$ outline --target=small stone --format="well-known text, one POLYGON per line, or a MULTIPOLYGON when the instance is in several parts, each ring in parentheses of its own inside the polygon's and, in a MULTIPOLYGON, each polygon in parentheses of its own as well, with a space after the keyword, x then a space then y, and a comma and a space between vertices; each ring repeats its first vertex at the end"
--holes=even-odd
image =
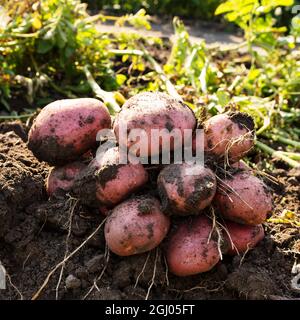
POLYGON ((70 275, 66 278, 65 282, 66 286, 66 288, 71 290, 73 289, 77 289, 81 287, 81 283, 80 279, 79 279, 72 275, 70 275))

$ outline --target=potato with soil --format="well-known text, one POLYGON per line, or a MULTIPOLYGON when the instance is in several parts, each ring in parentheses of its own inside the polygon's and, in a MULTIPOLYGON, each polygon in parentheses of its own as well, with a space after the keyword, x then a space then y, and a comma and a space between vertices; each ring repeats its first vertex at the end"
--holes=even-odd
POLYGON ((216 234, 212 231, 213 225, 209 218, 203 215, 201 215, 185 221, 179 225, 177 227, 169 237, 166 248, 166 258, 170 272, 178 276, 188 276, 193 275, 211 270, 220 260, 220 256, 216 234))
POLYGON ((217 159, 227 158, 232 162, 236 162, 247 154, 254 145, 254 121, 249 114, 238 112, 229 112, 227 113, 215 115, 204 122, 205 142, 205 151, 217 159))
POLYGON ((130 134, 134 129, 142 129, 145 133, 146 138, 148 141, 148 148, 140 149, 137 155, 139 156, 146 157, 152 155, 157 155, 162 151, 163 145, 163 141, 168 141, 170 144, 170 150, 174 150, 174 146, 182 145, 181 138, 183 141, 183 133, 185 129, 194 129, 196 125, 196 120, 193 111, 186 105, 180 101, 164 93, 158 92, 143 92, 132 97, 122 106, 122 110, 117 116, 114 123, 114 130, 120 146, 122 147, 126 146, 130 152, 136 143, 135 139, 131 140, 126 134, 130 134), (154 132, 153 129, 163 130, 162 132, 162 139, 157 136, 157 142, 153 137, 154 132), (174 139, 170 133, 173 129, 177 129, 180 136, 180 140, 174 139), (150 148, 152 144, 158 148, 155 150, 150 148), (123 130, 126 135, 122 134, 123 130))
POLYGON ((120 163, 120 156, 119 147, 108 149, 100 159, 95 158, 76 180, 75 185, 73 189, 76 194, 84 201, 104 206, 110 208, 127 198, 128 196, 141 187, 148 181, 148 174, 142 164, 134 164, 130 163, 124 164, 120 163))
POLYGON ((66 165, 61 167, 55 167, 51 169, 47 178, 46 185, 46 190, 49 196, 51 196, 60 192, 63 191, 65 192, 71 190, 75 179, 79 174, 86 166, 84 163, 78 161, 66 165))
POLYGON ((222 180, 217 190, 214 200, 214 204, 218 211, 227 219, 238 223, 250 225, 257 225, 263 223, 267 218, 268 214, 270 214, 273 206, 272 203, 272 197, 266 185, 261 180, 254 176, 248 171, 239 171, 222 180))
POLYGON ((108 218, 105 225, 105 238, 108 246, 111 251, 120 256, 128 256, 138 254, 151 250, 158 246, 165 237, 169 229, 170 223, 169 218, 162 213, 159 201, 153 197, 147 196, 139 196, 125 201, 114 208, 108 218))
POLYGON ((107 108, 103 103, 96 99, 90 98, 79 98, 77 99, 71 99, 59 100, 51 103, 44 107, 35 120, 29 132, 28 147, 40 161, 45 161, 52 165, 63 165, 76 159, 90 149, 97 145, 96 137, 97 133, 100 129, 110 128, 111 124, 111 118, 107 108))
POLYGON ((223 232, 223 236, 228 248, 225 253, 226 254, 231 255, 242 254, 255 247, 264 237, 264 230, 261 224, 253 226, 246 225, 242 225, 234 222, 226 221, 225 224, 226 231, 223 232))
POLYGON ((159 194, 162 202, 162 209, 170 214, 187 215, 198 214, 211 203, 216 191, 216 178, 214 174, 210 169, 201 165, 184 163, 182 164, 172 164, 164 168, 159 174, 157 182, 159 194))

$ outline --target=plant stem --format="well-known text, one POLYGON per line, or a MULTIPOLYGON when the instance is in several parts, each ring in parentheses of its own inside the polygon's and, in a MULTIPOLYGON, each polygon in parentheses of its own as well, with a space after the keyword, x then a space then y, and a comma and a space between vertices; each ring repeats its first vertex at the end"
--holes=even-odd
POLYGON ((281 142, 287 145, 292 146, 298 149, 300 149, 300 142, 298 142, 288 138, 286 138, 280 135, 270 134, 272 135, 266 135, 267 137, 272 139, 272 140, 281 142))
POLYGON ((154 69, 166 86, 166 90, 168 93, 169 94, 175 98, 181 101, 183 101, 182 97, 179 95, 175 87, 168 78, 164 72, 162 68, 158 63, 150 54, 143 45, 142 46, 141 44, 145 59, 148 60, 154 69))
POLYGON ((17 119, 29 118, 35 114, 33 113, 30 114, 16 115, 0 116, 0 120, 4 120, 17 119))
POLYGON ((96 97, 97 97, 103 101, 107 106, 111 114, 111 115, 115 115, 117 113, 121 110, 119 105, 116 101, 114 97, 114 93, 105 91, 97 84, 90 71, 89 72, 88 66, 84 66, 84 72, 86 76, 88 82, 90 86, 96 97))
POLYGON ((268 154, 275 158, 279 159, 287 163, 292 167, 296 167, 294 168, 300 167, 300 163, 290 158, 281 152, 275 150, 263 143, 259 141, 256 141, 256 146, 263 151, 268 154))

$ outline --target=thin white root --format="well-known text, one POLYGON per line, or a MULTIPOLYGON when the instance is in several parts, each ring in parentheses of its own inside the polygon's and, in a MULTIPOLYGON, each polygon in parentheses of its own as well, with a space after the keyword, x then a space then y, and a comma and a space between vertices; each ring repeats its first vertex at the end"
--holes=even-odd
POLYGON ((138 276, 135 283, 134 288, 136 288, 138 284, 139 280, 141 276, 144 272, 148 261, 151 254, 151 250, 149 253, 148 251, 148 254, 144 264, 141 271, 138 276))
POLYGON ((157 266, 158 254, 158 250, 156 247, 156 254, 154 264, 153 273, 150 285, 149 285, 146 297, 145 296, 145 300, 148 300, 151 290, 155 282, 156 272, 157 266))
POLYGON ((39 290, 35 293, 31 299, 32 300, 37 300, 41 293, 47 285, 50 279, 55 272, 65 263, 77 253, 81 248, 85 246, 90 239, 97 234, 105 222, 106 221, 106 217, 99 225, 86 239, 86 240, 82 242, 80 246, 79 246, 73 251, 65 258, 50 271, 39 290))

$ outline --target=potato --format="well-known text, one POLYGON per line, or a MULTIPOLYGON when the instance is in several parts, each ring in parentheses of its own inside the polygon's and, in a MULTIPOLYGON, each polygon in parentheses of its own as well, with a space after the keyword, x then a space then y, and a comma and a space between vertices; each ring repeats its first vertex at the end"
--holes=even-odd
POLYGON ((45 161, 52 165, 63 165, 76 159, 90 149, 96 146, 96 136, 98 131, 105 128, 110 128, 111 124, 111 119, 108 110, 104 104, 97 99, 87 98, 80 98, 78 99, 73 99, 59 100, 51 103, 44 107, 35 120, 29 132, 28 147, 40 161, 45 161))
POLYGON ((228 249, 226 253, 229 255, 242 254, 250 249, 254 248, 264 237, 264 230, 261 224, 253 226, 243 225, 237 223, 226 221, 225 224, 226 231, 223 232, 223 236, 226 243, 227 243, 228 249))
POLYGON ((225 179, 223 179, 223 183, 218 188, 213 202, 218 211, 227 219, 238 223, 252 225, 260 224, 265 221, 272 208, 272 197, 266 185, 261 180, 254 176, 248 171, 241 171, 229 176, 225 179))
POLYGON ((162 202, 163 211, 167 212, 170 214, 186 215, 197 214, 211 203, 216 191, 216 178, 213 172, 209 169, 203 166, 195 164, 188 164, 185 163, 181 164, 172 164, 164 168, 160 173, 157 181, 159 194, 162 202))
POLYGON ((205 151, 212 155, 214 155, 216 159, 223 159, 224 157, 228 158, 231 162, 235 162, 245 156, 253 146, 254 142, 254 123, 252 118, 247 114, 239 112, 228 112, 230 113, 219 114, 210 118, 204 122, 205 142, 205 151))
POLYGON ((176 128, 180 130, 181 137, 183 140, 183 133, 185 129, 194 129, 196 125, 196 120, 193 112, 187 105, 164 93, 158 92, 143 92, 132 97, 124 104, 121 111, 117 116, 114 123, 114 130, 120 146, 122 147, 126 146, 129 150, 136 142, 129 139, 123 138, 120 135, 122 128, 127 127, 127 135, 134 129, 143 129, 145 132, 148 139, 148 147, 144 150, 140 150, 137 153, 138 156, 145 157, 159 154, 162 150, 162 138, 156 144, 151 137, 151 132, 154 129, 167 129, 163 136, 166 141, 170 141, 170 150, 174 150, 174 139, 170 136, 169 132, 176 128), (151 150, 151 144, 157 146, 157 150, 151 150))
POLYGON ((206 216, 202 215, 187 220, 181 223, 171 234, 168 239, 166 247, 166 257, 169 269, 172 273, 178 276, 187 276, 209 271, 219 262, 220 258, 216 236, 214 233, 210 236, 212 229, 212 223, 206 216))
POLYGON ((236 162, 232 164, 231 163, 231 168, 241 170, 252 171, 251 167, 249 167, 243 160, 239 160, 241 161, 236 162))
POLYGON ((46 190, 49 196, 50 196, 59 192, 63 191, 67 191, 71 190, 75 179, 78 175, 86 166, 86 165, 81 162, 74 162, 61 167, 55 167, 51 169, 47 178, 46 183, 46 190))
POLYGON ((99 162, 96 157, 89 165, 88 168, 79 175, 74 186, 74 192, 85 201, 90 204, 104 205, 110 208, 123 200, 146 183, 148 180, 148 174, 143 165, 139 163, 137 164, 119 164, 120 157, 119 148, 115 147, 107 150, 101 160, 99 162))
POLYGON ((149 196, 142 196, 138 197, 132 198, 120 204, 113 209, 106 222, 105 227, 105 238, 108 246, 111 251, 120 256, 128 256, 148 251, 158 246, 164 238, 169 230, 170 222, 169 218, 163 214, 160 208, 160 204, 158 200, 149 196))

